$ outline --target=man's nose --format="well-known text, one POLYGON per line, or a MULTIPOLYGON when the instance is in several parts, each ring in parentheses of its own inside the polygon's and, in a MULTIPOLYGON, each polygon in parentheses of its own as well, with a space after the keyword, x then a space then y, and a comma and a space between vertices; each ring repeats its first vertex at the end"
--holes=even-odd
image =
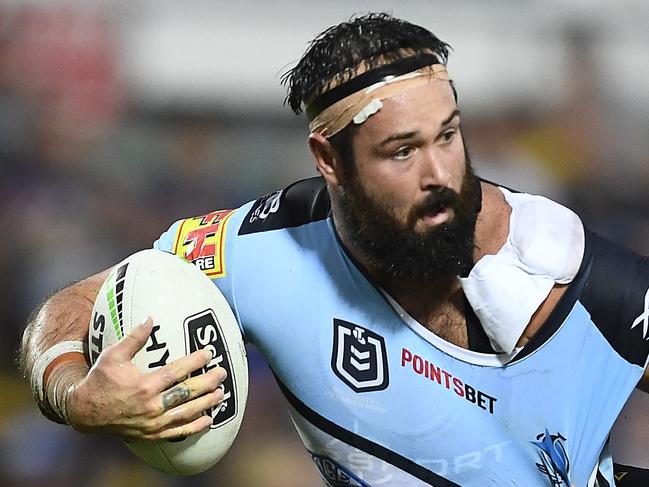
POLYGON ((448 187, 451 181, 451 173, 443 157, 436 148, 430 148, 424 152, 421 160, 420 175, 420 184, 422 190, 430 189, 432 187, 448 187))

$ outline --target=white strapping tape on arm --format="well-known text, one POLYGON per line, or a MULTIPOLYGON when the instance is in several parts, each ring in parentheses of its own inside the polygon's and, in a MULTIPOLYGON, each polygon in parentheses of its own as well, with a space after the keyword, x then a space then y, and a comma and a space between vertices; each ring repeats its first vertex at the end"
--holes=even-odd
POLYGON ((78 341, 65 341, 57 344, 48 349, 37 359, 32 368, 31 381, 32 390, 37 394, 39 401, 43 402, 45 398, 44 383, 44 374, 48 366, 58 357, 66 353, 75 352, 84 353, 84 342, 78 341))

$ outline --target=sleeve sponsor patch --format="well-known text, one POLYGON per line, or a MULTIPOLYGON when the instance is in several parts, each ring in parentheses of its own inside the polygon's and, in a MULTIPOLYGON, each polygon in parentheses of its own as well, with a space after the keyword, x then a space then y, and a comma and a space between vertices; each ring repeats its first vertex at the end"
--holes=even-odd
POLYGON ((244 235, 280 229, 296 227, 309 223, 327 218, 330 209, 329 196, 324 181, 320 176, 294 182, 283 190, 272 192, 255 201, 241 224, 238 234, 244 235))
POLYGON ((225 276, 224 254, 226 225, 234 210, 218 210, 205 215, 186 219, 180 223, 172 253, 180 256, 198 267, 210 278, 216 278, 225 276))
POLYGON ((279 211, 282 198, 283 190, 267 194, 259 199, 255 202, 246 216, 241 226, 239 233, 241 235, 272 229, 281 228, 285 223, 281 217, 280 222, 276 222, 277 218, 273 216, 279 211))

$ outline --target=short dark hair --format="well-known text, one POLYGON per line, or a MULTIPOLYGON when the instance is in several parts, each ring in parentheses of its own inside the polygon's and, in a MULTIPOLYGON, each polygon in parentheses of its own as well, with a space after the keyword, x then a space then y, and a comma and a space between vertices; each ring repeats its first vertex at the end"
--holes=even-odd
MULTIPOLYGON (((334 77, 354 68, 362 62, 368 63, 370 68, 406 57, 416 58, 422 55, 435 54, 440 62, 446 65, 448 58, 450 46, 425 28, 397 18, 387 13, 371 13, 361 16, 354 16, 348 21, 328 28, 313 40, 302 57, 296 65, 282 76, 282 84, 286 86, 288 92, 285 103, 298 115, 308 103, 323 92, 334 77)), ((340 154, 345 172, 354 171, 352 142, 356 127, 352 123, 329 139, 331 144, 340 154)))
POLYGON ((285 101, 296 114, 301 113, 304 105, 322 92, 332 78, 359 65, 363 61, 368 62, 370 67, 407 57, 415 58, 423 54, 434 53, 442 64, 447 63, 450 46, 442 41, 427 29, 394 17, 387 13, 372 13, 359 17, 353 17, 348 21, 329 28, 315 38, 295 67, 286 72, 282 77, 282 84, 287 86, 288 94, 285 101), (414 53, 405 55, 399 51, 404 49, 414 53))

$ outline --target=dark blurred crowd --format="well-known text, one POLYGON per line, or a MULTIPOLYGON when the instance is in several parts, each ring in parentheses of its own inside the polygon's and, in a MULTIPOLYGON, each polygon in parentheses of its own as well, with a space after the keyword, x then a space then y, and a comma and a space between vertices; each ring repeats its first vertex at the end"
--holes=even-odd
MULTIPOLYGON (((64 8, 35 7, 0 9, 0 229, 0 449, 0 485, 158 485, 299 486, 319 485, 315 469, 290 427, 286 408, 262 359, 251 349, 251 399, 241 436, 224 462, 205 475, 189 479, 173 479, 157 473, 137 461, 117 440, 82 436, 39 418, 13 360, 29 312, 52 292, 80 278, 102 270, 135 251, 147 247, 175 220, 237 205, 313 172, 305 146, 299 152, 286 154, 306 133, 301 121, 291 125, 222 114, 177 109, 157 111, 139 106, 120 77, 110 34, 113 20, 97 11, 81 12, 64 8), (302 170, 295 172, 296 160, 301 160, 302 170)), ((574 62, 566 97, 558 108, 535 113, 524 106, 504 106, 487 115, 472 116, 470 107, 462 107, 465 132, 478 173, 512 187, 549 196, 574 208, 593 229, 642 253, 649 254, 649 118, 612 104, 598 88, 590 32, 577 29, 565 35, 574 62)))

